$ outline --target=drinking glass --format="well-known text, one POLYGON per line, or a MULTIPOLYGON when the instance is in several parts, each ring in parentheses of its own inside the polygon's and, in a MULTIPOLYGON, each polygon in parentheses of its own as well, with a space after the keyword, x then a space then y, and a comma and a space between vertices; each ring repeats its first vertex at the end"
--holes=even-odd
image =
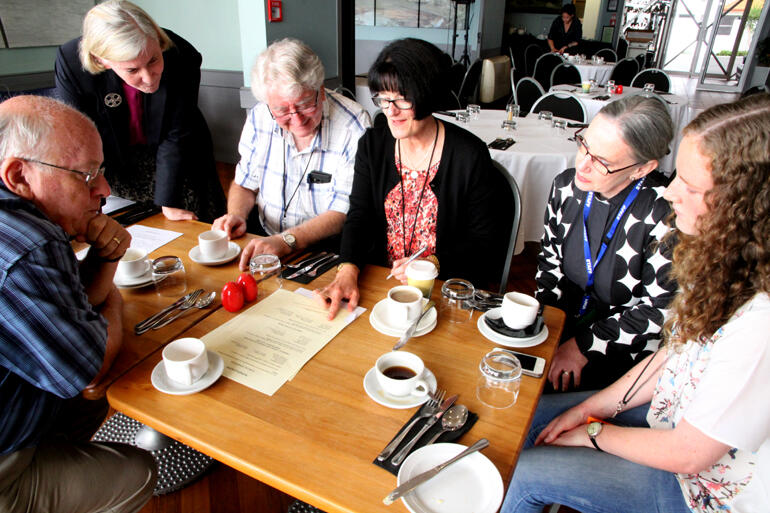
POLYGON ((186 274, 183 263, 179 257, 173 256, 163 256, 157 258, 152 261, 152 278, 156 288, 158 295, 170 297, 177 297, 182 295, 187 291, 186 274))
POLYGON ((484 355, 479 365, 479 375, 477 381, 476 394, 479 401, 492 408, 501 409, 509 407, 516 403, 519 393, 521 377, 521 364, 516 356, 505 350, 495 349, 484 355))
POLYGON ((511 121, 516 118, 520 117, 520 106, 514 103, 510 103, 506 105, 506 120, 511 121))
POLYGON ((614 94, 615 92, 615 81, 613 80, 608 80, 606 84, 606 88, 607 94, 614 94))
POLYGON ((552 119, 552 128, 554 135, 560 136, 564 134, 566 130, 567 126, 567 121, 563 119, 552 119))
POLYGON ((538 119, 540 120, 544 120, 548 123, 550 124, 553 118, 553 114, 551 111, 547 111, 543 110, 545 111, 540 111, 538 114, 538 119))
POLYGON ((465 112, 460 111, 456 113, 456 118, 458 122, 463 123, 468 123, 470 117, 467 111, 465 112))
POLYGON ((476 104, 468 104, 467 107, 467 112, 471 120, 477 120, 479 117, 481 108, 480 105, 476 104))
POLYGON ((441 316, 454 323, 462 323, 467 322, 471 318, 473 311, 472 306, 468 303, 473 297, 475 293, 475 287, 468 281, 454 278, 446 281, 442 287, 441 310, 441 316))
POLYGON ((282 279, 280 275, 281 265, 279 257, 271 254, 260 254, 251 258, 249 266, 251 274, 258 282, 258 300, 262 300, 276 290, 280 289, 282 285, 282 279))
POLYGON ((643 87, 643 89, 645 92, 649 92, 653 93, 655 90, 655 84, 653 83, 645 83, 643 87))

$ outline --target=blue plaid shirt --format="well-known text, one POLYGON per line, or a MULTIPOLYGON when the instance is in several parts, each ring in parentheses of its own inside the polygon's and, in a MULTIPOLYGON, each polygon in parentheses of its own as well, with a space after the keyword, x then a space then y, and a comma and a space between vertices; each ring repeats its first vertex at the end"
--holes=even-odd
POLYGON ((235 184, 257 192, 256 204, 262 225, 270 236, 303 223, 329 210, 346 214, 349 207, 349 197, 353 181, 355 156, 359 138, 371 124, 368 113, 359 104, 326 89, 326 99, 323 104, 323 115, 320 127, 311 145, 299 152, 290 134, 279 127, 268 111, 267 105, 261 102, 249 110, 239 144, 240 161, 236 167, 235 184), (307 184, 307 175, 315 169, 332 175, 329 183, 307 184))
POLYGON ((0 187, 0 413, 0 455, 36 444, 45 434, 63 399, 74 397, 81 392, 102 366, 107 336, 107 322, 90 304, 80 279, 78 264, 66 233, 51 221, 31 203, 0 187))

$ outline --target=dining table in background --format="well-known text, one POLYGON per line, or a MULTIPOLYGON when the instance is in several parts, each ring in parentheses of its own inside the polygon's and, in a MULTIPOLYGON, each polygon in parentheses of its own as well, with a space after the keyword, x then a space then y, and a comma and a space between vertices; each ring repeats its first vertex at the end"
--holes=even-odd
MULTIPOLYGON (((130 350, 119 355, 122 367, 130 369, 111 385, 106 394, 113 408, 254 478, 331 513, 406 512, 403 503, 385 506, 381 501, 396 485, 396 477, 371 462, 414 412, 414 409, 390 409, 375 402, 364 392, 363 379, 380 355, 390 350, 397 339, 377 332, 369 322, 369 315, 394 282, 385 279, 389 269, 376 266, 365 266, 359 278, 362 305, 367 311, 348 326, 315 355, 295 377, 270 397, 222 376, 208 389, 188 396, 170 396, 155 389, 151 383, 151 371, 161 360, 161 348, 172 339, 187 336, 200 338, 238 314, 225 311, 218 301, 213 310, 178 321, 151 338, 133 335, 133 325, 164 303, 155 298, 151 287, 144 291, 122 291, 128 306, 124 322, 125 346, 130 350)), ((459 396, 458 401, 480 416, 477 422, 458 442, 467 445, 485 436, 492 444, 483 453, 494 463, 507 487, 546 378, 523 377, 517 403, 512 408, 497 410, 484 406, 474 395, 481 357, 497 345, 483 337, 477 329, 478 311, 470 322, 455 325, 439 318, 435 330, 411 340, 404 349, 419 355, 436 377, 439 387, 459 396)), ((564 325, 564 313, 548 306, 543 313, 549 333, 546 342, 520 351, 542 357, 550 364, 564 325)), ((188 271, 191 284, 216 290, 239 273, 234 262, 217 267, 191 267, 188 271)), ((173 229, 186 234, 175 243, 173 251, 183 257, 205 225, 186 221, 173 223, 173 229)), ((331 270, 304 287, 312 289, 328 284, 334 276, 331 270)), ((284 280, 283 289, 294 290, 302 285, 284 280)), ((437 282, 433 292, 434 299, 439 299, 441 283, 437 282)), ((169 244, 157 251, 164 254, 172 250, 169 244)), ((150 224, 164 226, 160 219, 150 219, 150 224)))
MULTIPOLYGON (((675 94, 665 93, 658 93, 659 97, 663 99, 666 104, 674 126, 674 137, 670 147, 670 153, 661 160, 659 168, 666 176, 671 176, 675 167, 675 159, 678 146, 681 139, 682 129, 698 114, 689 107, 687 97, 675 94)), ((624 86, 622 94, 610 94, 609 100, 597 99, 609 95, 604 87, 586 94, 574 85, 562 84, 551 87, 550 91, 563 91, 570 92, 576 96, 582 101, 586 108, 587 122, 591 121, 605 104, 613 101, 642 93, 644 88, 624 86)))
POLYGON ((513 130, 504 130, 501 125, 506 116, 505 111, 500 110, 482 109, 478 118, 464 123, 458 122, 454 117, 442 115, 435 116, 443 121, 454 123, 471 132, 488 144, 497 138, 512 138, 517 142, 506 150, 489 149, 491 157, 505 168, 516 181, 522 196, 522 214, 516 247, 516 254, 523 249, 525 241, 540 242, 544 229, 544 214, 552 183, 555 176, 574 165, 576 153, 576 143, 570 140, 576 129, 554 129, 549 121, 540 120, 533 114, 517 119, 517 128, 513 130))
POLYGON ((597 84, 605 84, 609 78, 616 63, 608 63, 596 64, 589 60, 579 63, 567 61, 576 67, 580 72, 582 80, 585 81, 595 80, 597 84))

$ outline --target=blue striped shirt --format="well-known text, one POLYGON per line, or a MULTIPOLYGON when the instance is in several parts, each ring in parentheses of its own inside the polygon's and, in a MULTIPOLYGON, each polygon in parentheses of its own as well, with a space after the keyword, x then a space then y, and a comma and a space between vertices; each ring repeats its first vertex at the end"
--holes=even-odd
POLYGON ((107 321, 90 305, 80 278, 78 264, 66 233, 29 202, 0 187, 0 324, 0 439, 0 454, 8 453, 37 443, 45 433, 62 400, 78 395, 97 373, 103 362, 107 333, 107 321))
POLYGON ((272 235, 301 224, 329 210, 346 214, 349 207, 349 198, 353 180, 355 155, 360 137, 371 124, 368 113, 359 105, 343 96, 326 90, 320 129, 309 147, 299 152, 290 133, 281 129, 269 113, 266 104, 260 103, 249 110, 239 144, 240 161, 236 168, 235 183, 243 187, 257 192, 256 204, 262 225, 268 234, 272 235), (322 171, 331 175, 331 181, 326 183, 307 184, 307 175, 314 170, 322 171), (284 181, 284 164, 286 172, 284 181), (284 213, 284 202, 287 206, 284 213))

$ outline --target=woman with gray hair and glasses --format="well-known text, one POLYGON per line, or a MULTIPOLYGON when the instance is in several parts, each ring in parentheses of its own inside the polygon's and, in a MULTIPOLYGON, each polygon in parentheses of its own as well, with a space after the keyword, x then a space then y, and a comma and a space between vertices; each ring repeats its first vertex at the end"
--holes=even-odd
POLYGON ((211 137, 205 120, 197 105, 202 56, 187 41, 170 31, 160 28, 148 14, 133 3, 122 0, 109 0, 91 8, 83 21, 83 36, 60 46, 55 65, 57 94, 60 98, 90 117, 96 124, 104 145, 106 176, 115 195, 138 201, 154 201, 170 220, 195 219, 210 222, 224 211, 224 195, 216 173, 211 137))
POLYGON ((673 135, 672 121, 664 105, 656 99, 637 96, 608 103, 588 126, 575 134, 577 149, 575 168, 566 170, 554 179, 545 215, 545 229, 538 261, 536 296, 541 303, 557 307, 566 312, 567 320, 561 344, 554 357, 548 377, 554 390, 580 389, 595 390, 612 383, 637 362, 658 348, 665 310, 677 287, 668 277, 670 250, 658 242, 669 229, 664 222, 671 209, 662 196, 666 180, 656 169, 661 158, 666 155, 673 135))

